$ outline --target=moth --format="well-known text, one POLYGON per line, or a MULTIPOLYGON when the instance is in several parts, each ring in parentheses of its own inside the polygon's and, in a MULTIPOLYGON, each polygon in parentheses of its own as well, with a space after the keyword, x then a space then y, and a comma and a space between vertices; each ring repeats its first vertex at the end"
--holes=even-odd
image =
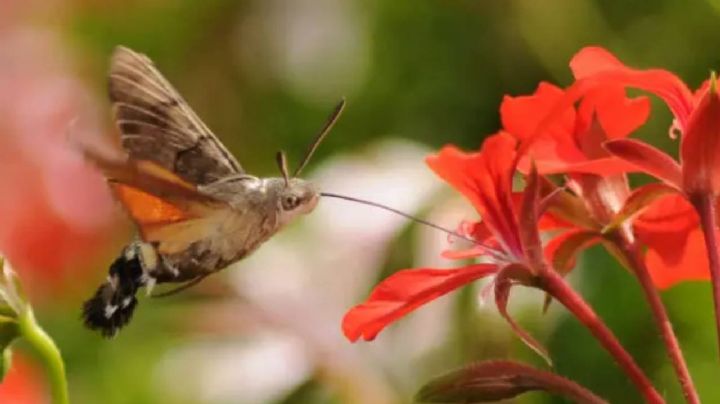
POLYGON ((286 159, 281 151, 277 156, 282 177, 260 178, 246 173, 239 163, 146 56, 124 47, 117 47, 112 55, 109 74, 109 94, 123 152, 87 143, 80 146, 85 156, 103 172, 114 195, 136 225, 139 237, 124 248, 121 254, 110 266, 107 279, 83 306, 84 325, 109 338, 130 321, 137 302, 136 294, 142 286, 150 290, 156 284, 178 284, 185 288, 245 257, 295 218, 313 212, 321 194, 313 184, 297 177, 322 139, 332 126, 344 107, 344 100, 339 103, 292 176, 288 175, 286 159))
POLYGON ((168 295, 184 289, 244 258, 293 220, 314 210, 321 196, 343 199, 380 208, 460 238, 467 238, 455 232, 400 211, 371 201, 318 190, 315 185, 298 177, 320 143, 330 130, 344 108, 344 99, 337 105, 307 150, 303 159, 290 177, 284 153, 278 152, 276 157, 281 177, 261 178, 248 174, 239 163, 146 56, 124 47, 117 47, 111 58, 109 77, 109 93, 122 150, 102 142, 91 142, 86 139, 73 139, 85 157, 102 171, 113 193, 137 227, 138 237, 126 246, 110 266, 107 278, 83 305, 84 325, 110 338, 130 321, 138 302, 135 294, 143 287, 150 291, 157 284, 177 284, 176 288, 156 296, 168 295))

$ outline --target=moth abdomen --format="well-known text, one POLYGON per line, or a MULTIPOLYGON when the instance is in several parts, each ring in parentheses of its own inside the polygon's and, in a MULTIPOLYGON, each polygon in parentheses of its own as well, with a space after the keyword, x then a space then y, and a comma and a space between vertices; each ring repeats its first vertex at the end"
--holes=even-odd
POLYGON ((99 331, 105 337, 112 337, 131 320, 137 301, 136 294, 139 288, 146 285, 149 279, 144 274, 140 256, 136 254, 132 245, 125 249, 121 255, 110 265, 108 279, 98 288, 93 297, 86 301, 83 306, 83 317, 85 325, 90 329, 99 331))

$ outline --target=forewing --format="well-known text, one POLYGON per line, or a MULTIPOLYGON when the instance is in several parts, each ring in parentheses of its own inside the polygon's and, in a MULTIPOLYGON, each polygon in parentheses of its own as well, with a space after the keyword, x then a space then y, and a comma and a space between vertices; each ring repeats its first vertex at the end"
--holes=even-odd
MULTIPOLYGON (((136 161, 130 158, 122 151, 110 144, 97 139, 93 141, 82 138, 73 138, 73 142, 82 152, 84 156, 99 168, 107 179, 115 195, 136 224, 145 241, 161 242, 164 240, 152 236, 162 229, 173 227, 183 223, 202 223, 230 209, 227 203, 212 196, 198 191, 196 185, 190 183, 164 167, 152 161, 136 161)), ((181 239, 188 243, 193 242, 188 237, 202 238, 202 226, 193 226, 197 231, 191 235, 186 232, 181 239)), ((178 241, 173 241, 173 245, 179 245, 178 241)), ((161 233, 169 238, 169 233, 161 233)))
POLYGON ((113 106, 115 121, 121 133, 122 144, 133 160, 152 160, 191 183, 204 185, 224 177, 243 173, 241 166, 216 137, 197 116, 178 93, 159 72, 148 57, 124 47, 117 47, 112 57, 109 78, 109 92, 113 106))
POLYGON ((113 190, 137 225, 143 240, 154 244, 160 253, 167 254, 174 254, 184 250, 194 243, 205 239, 215 232, 217 228, 223 225, 225 219, 231 212, 226 205, 206 205, 191 201, 176 201, 172 203, 133 187, 121 184, 112 184, 113 190))

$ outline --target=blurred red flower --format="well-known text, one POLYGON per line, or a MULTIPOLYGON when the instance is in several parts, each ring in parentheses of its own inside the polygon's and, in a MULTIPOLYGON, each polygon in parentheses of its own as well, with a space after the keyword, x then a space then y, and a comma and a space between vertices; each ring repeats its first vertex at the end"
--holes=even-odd
POLYGON ((49 402, 47 392, 46 386, 44 385, 41 372, 26 359, 16 352, 13 352, 10 368, 0 384, 0 402, 10 404, 44 404, 49 402))
POLYGON ((68 144, 66 139, 72 121, 77 120, 79 128, 96 128, 94 102, 82 85, 63 64, 63 51, 50 33, 19 30, 4 33, 0 42, 0 93, 4 95, 0 100, 0 211, 0 252, 7 257, 25 280, 25 285, 31 290, 49 290, 57 287, 55 282, 70 274, 77 275, 77 267, 87 267, 90 257, 98 253, 98 249, 107 243, 108 228, 113 218, 113 204, 103 181, 68 144))

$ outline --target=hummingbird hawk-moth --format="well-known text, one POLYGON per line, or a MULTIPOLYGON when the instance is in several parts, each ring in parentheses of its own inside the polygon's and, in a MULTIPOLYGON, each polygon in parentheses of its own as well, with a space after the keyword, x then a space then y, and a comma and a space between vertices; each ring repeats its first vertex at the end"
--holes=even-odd
POLYGON ((124 47, 117 47, 112 55, 109 74, 109 94, 123 151, 81 144, 82 151, 104 174, 113 193, 137 227, 138 238, 125 247, 119 257, 110 265, 108 278, 83 306, 85 325, 107 337, 113 336, 130 320, 137 303, 136 294, 139 288, 151 289, 155 284, 180 284, 179 289, 191 285, 245 257, 296 217, 309 213, 315 208, 321 195, 313 184, 297 177, 316 147, 335 121, 344 106, 344 101, 337 106, 292 176, 288 175, 284 154, 277 153, 282 177, 261 178, 248 174, 228 150, 201 120, 147 57, 124 47))

